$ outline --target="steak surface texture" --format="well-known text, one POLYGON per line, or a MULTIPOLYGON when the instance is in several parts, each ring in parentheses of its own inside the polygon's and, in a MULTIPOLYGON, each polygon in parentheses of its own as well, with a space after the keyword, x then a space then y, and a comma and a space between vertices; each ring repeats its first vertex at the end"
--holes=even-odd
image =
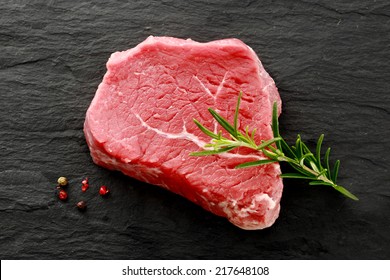
POLYGON ((261 229, 271 226, 278 217, 283 186, 278 163, 243 169, 235 169, 236 164, 265 158, 262 154, 243 148, 227 153, 202 157, 189 156, 190 152, 200 151, 210 139, 199 130, 193 121, 194 117, 211 130, 218 132, 222 129, 208 112, 208 108, 212 108, 232 122, 239 91, 243 92, 239 120, 239 129, 243 132, 248 125, 250 130, 256 128, 255 141, 267 140, 273 137, 271 126, 273 102, 277 101, 280 113, 281 102, 277 89, 273 80, 265 70, 254 51, 239 39, 226 39, 204 43, 168 37, 150 37, 130 50, 113 53, 107 63, 107 71, 87 112, 84 127, 84 131, 93 161, 99 165, 112 170, 118 170, 131 177, 151 184, 160 186, 184 197, 217 215, 225 217, 232 223, 243 229, 261 229))

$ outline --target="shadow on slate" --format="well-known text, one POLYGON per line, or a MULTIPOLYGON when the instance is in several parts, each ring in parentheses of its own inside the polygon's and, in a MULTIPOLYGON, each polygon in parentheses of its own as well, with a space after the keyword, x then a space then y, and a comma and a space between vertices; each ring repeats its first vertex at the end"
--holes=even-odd
POLYGON ((90 1, 67 1, 62 3, 42 1, 20 1, 4 3, 0 8, 0 101, 2 108, 0 119, 0 229, 0 259, 299 259, 390 259, 390 228, 388 214, 390 210, 389 144, 390 80, 389 27, 390 7, 388 1, 363 2, 303 1, 167 1, 120 1, 97 3, 90 1), (272 228, 260 231, 244 231, 176 195, 92 164, 82 131, 85 113, 105 72, 105 63, 112 52, 133 47, 151 35, 166 35, 203 41, 232 37, 241 39, 255 50, 278 86, 284 103, 283 112, 280 120, 282 133, 288 141, 293 141, 298 132, 313 147, 318 136, 325 132, 324 147, 332 146, 332 160, 341 159, 340 183, 360 197, 359 203, 348 200, 326 187, 308 187, 304 181, 286 180, 280 217, 272 228), (55 193, 56 178, 66 176, 70 179, 69 200, 65 203, 58 200, 55 193), (106 199, 97 194, 101 184, 108 185, 112 192, 106 199), (82 214, 74 206, 79 200, 86 200, 89 208, 82 214), (81 179, 90 177, 90 189, 85 193, 81 193, 81 179))

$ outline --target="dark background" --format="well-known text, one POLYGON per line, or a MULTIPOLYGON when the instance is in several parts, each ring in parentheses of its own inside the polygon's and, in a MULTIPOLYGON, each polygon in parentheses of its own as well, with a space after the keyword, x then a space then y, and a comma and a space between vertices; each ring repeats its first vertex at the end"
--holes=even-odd
POLYGON ((185 259, 390 259, 390 186, 389 181, 390 115, 390 6, 388 1, 166 1, 2 1, 0 8, 0 232, 0 258, 5 259, 170 259, 174 258, 185 259), (332 161, 338 158, 341 162, 339 183, 358 196, 361 201, 355 202, 326 187, 308 187, 305 182, 286 180, 280 217, 271 228, 260 231, 245 231, 168 191, 136 181, 121 174, 103 169, 92 163, 82 130, 86 111, 105 72, 105 63, 112 52, 134 47, 149 35, 163 35, 207 41, 229 37, 239 38, 253 48, 278 86, 284 105, 281 120, 282 134, 291 142, 299 132, 311 147, 321 133, 325 133, 324 147, 332 146, 332 161), (56 196, 56 181, 59 176, 67 176, 70 181, 68 202, 60 202, 56 196), (105 199, 96 193, 102 183, 112 188, 112 195, 105 199), (83 214, 74 207, 81 198, 88 201, 88 210, 83 214), (90 189, 85 194, 80 191, 81 181, 85 176, 90 177, 90 189))

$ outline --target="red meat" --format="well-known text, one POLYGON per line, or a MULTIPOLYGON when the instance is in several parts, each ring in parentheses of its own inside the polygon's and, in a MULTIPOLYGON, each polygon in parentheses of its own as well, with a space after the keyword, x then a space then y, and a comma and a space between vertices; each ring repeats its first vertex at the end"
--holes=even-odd
POLYGON ((211 130, 219 131, 221 129, 208 112, 209 107, 216 109, 221 115, 232 121, 239 90, 244 92, 240 109, 240 129, 244 130, 246 126, 257 129, 256 136, 257 141, 272 139, 271 121, 272 117, 272 103, 277 101, 280 109, 281 103, 278 92, 273 80, 264 69, 254 51, 238 39, 227 39, 204 43, 167 37, 150 37, 136 47, 126 51, 112 54, 107 64, 107 71, 86 114, 84 130, 93 160, 97 164, 113 170, 119 170, 129 176, 148 183, 160 186, 181 195, 215 214, 225 217, 235 225, 244 229, 260 229, 271 226, 278 217, 283 186, 280 176, 280 168, 278 163, 243 169, 233 169, 238 163, 263 158, 261 154, 249 151, 238 151, 213 156, 199 157, 190 156, 190 152, 199 151, 210 139, 201 132, 193 122, 194 117, 211 130))

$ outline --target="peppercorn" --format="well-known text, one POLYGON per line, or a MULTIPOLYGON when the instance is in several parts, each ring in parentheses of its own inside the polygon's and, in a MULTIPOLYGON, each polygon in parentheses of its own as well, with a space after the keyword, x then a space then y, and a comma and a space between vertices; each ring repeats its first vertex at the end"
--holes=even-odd
POLYGON ((85 201, 79 201, 76 205, 80 211, 84 211, 85 210, 87 206, 85 201))
POLYGON ((109 190, 106 186, 102 185, 104 186, 101 186, 99 190, 99 194, 102 196, 106 196, 110 191, 109 190))
POLYGON ((64 190, 60 190, 58 195, 59 199, 63 201, 67 200, 68 196, 67 192, 64 190))
POLYGON ((82 182, 82 186, 81 188, 83 192, 87 192, 86 191, 89 187, 88 178, 85 178, 82 182))
POLYGON ((66 177, 59 177, 57 181, 59 186, 63 187, 68 185, 68 181, 66 177))

